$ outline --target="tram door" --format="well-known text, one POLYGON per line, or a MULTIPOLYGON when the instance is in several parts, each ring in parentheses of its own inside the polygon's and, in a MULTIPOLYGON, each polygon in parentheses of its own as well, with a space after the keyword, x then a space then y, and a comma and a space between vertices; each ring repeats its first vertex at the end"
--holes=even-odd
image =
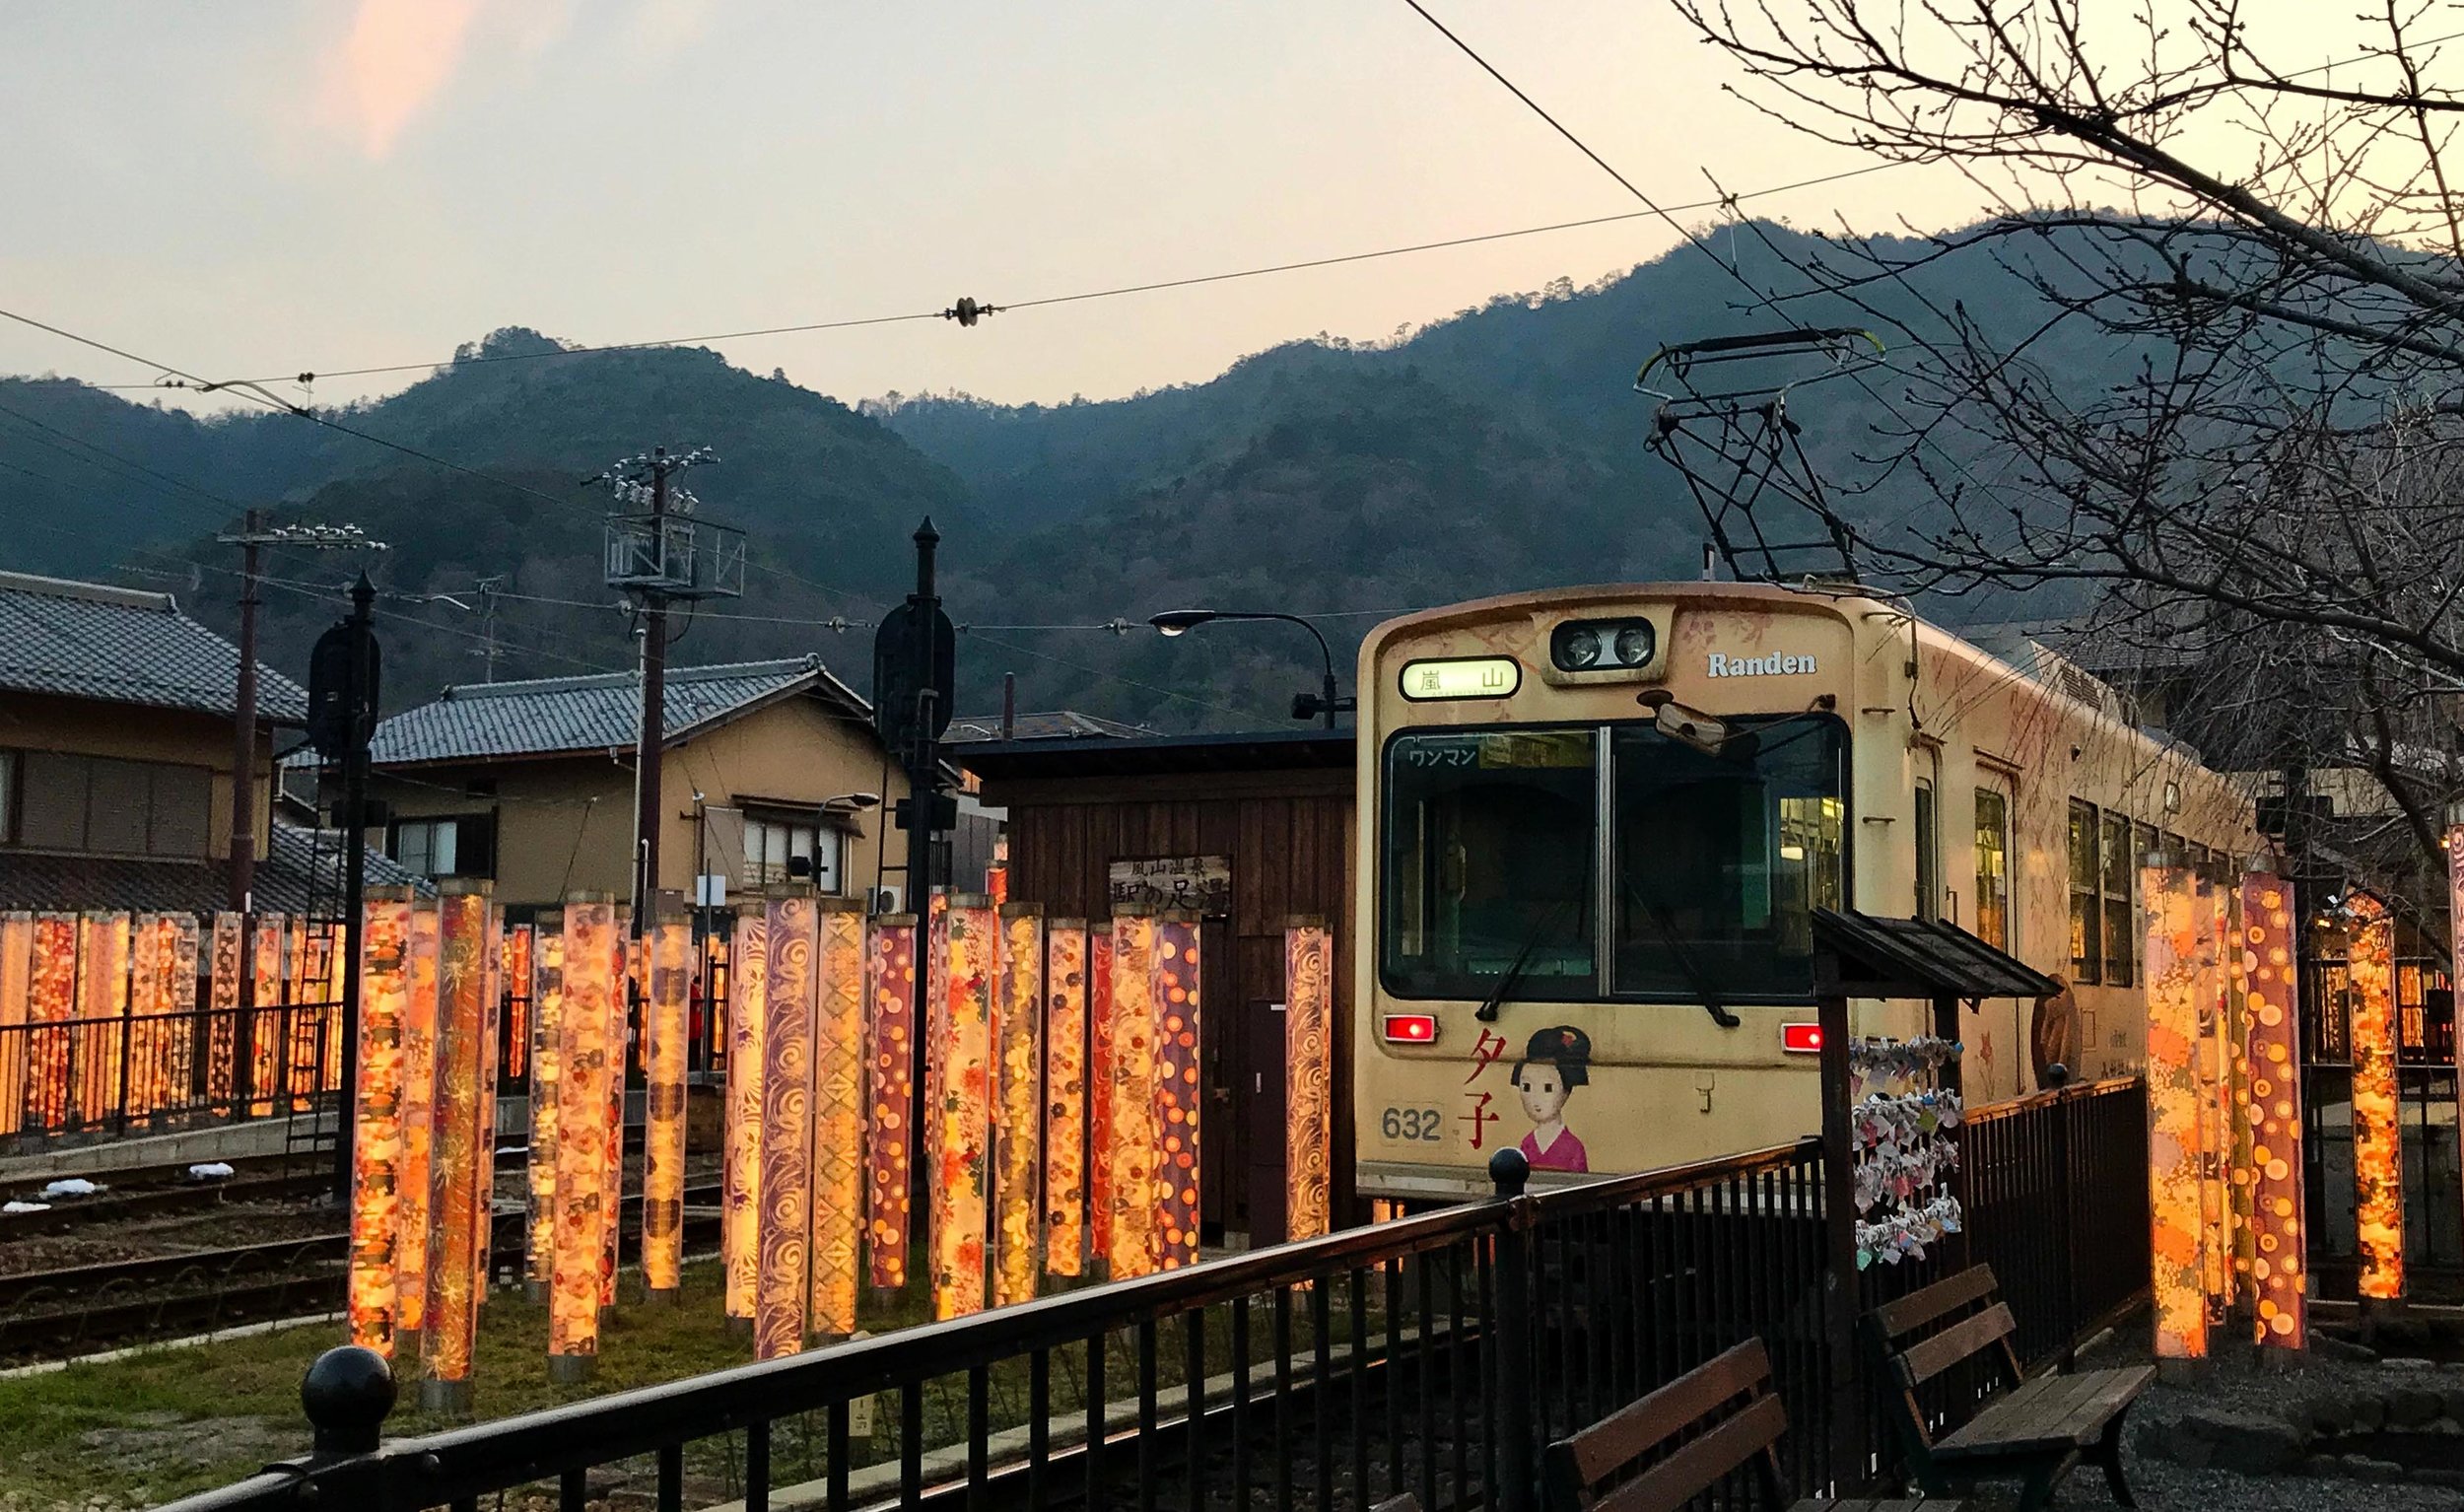
POLYGON ((1246 1105, 1246 1195, 1252 1246, 1261 1248, 1284 1242, 1288 1236, 1286 1217, 1286 1077, 1285 1003, 1252 998, 1243 1008, 1245 1064, 1240 1074, 1247 1084, 1239 1088, 1236 1102, 1246 1105))

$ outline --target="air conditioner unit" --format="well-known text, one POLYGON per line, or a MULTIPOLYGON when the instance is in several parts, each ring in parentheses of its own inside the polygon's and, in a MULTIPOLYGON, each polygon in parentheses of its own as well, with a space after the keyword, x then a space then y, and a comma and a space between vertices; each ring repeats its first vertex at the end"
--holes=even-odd
POLYGON ((884 886, 870 890, 868 897, 868 912, 875 917, 901 913, 903 901, 902 889, 896 886, 884 886))

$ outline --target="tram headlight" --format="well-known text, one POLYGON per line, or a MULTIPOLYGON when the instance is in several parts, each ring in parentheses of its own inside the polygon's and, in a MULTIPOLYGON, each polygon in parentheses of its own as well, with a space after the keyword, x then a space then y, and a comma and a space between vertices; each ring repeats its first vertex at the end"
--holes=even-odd
POLYGON ((1644 672, 1657 657, 1658 638, 1655 626, 1648 619, 1608 619, 1563 622, 1553 629, 1550 642, 1551 663, 1562 672, 1644 672))
POLYGON ((1553 659, 1560 668, 1571 670, 1589 669, 1599 662, 1603 648, 1599 634, 1589 626, 1575 625, 1561 628, 1556 640, 1553 659))

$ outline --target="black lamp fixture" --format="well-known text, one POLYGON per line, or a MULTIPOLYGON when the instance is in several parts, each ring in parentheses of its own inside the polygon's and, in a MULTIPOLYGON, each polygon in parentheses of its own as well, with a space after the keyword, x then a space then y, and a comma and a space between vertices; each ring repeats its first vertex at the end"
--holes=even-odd
POLYGON ((1325 728, 1335 729, 1337 714, 1356 710, 1356 699, 1339 697, 1332 653, 1324 636, 1308 619, 1292 614, 1268 611, 1231 611, 1208 609, 1177 609, 1151 615, 1149 623, 1165 637, 1177 637, 1198 626, 1217 621, 1277 621, 1297 625, 1309 631, 1319 646, 1324 666, 1322 692, 1297 694, 1292 701, 1292 717, 1296 720, 1322 719, 1325 728))

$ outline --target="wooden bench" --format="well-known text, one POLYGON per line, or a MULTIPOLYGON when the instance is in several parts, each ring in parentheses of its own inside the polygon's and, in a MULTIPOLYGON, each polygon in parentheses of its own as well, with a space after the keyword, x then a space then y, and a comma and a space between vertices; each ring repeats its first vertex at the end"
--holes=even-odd
POLYGON ((1884 1367, 1885 1414, 1895 1423, 1914 1477, 1927 1492, 1938 1495, 1978 1478, 2017 1476, 2024 1482, 2019 1512, 2036 1512, 2050 1502, 2054 1486, 2086 1457, 2101 1465, 2115 1499, 2125 1508, 2135 1507, 2120 1462, 2120 1433, 2127 1410, 2156 1375, 2150 1365, 2026 1379, 2012 1339, 2018 1327, 2008 1305, 1999 1299, 1991 1267, 1979 1265, 1868 1314, 1867 1333, 1884 1367), (1937 1439, 1919 1390, 1963 1363, 1983 1357, 1992 1393, 1969 1420, 1937 1439))
MULTIPOLYGON (((1739 1469, 1746 1470, 1752 1497, 1769 1512, 1787 1507, 1775 1447, 1788 1426, 1783 1403, 1771 1390, 1768 1356, 1760 1339, 1745 1341, 1608 1417, 1549 1446, 1544 1459, 1547 1506, 1554 1512, 1675 1512, 1739 1469)), ((1790 1512, 1914 1512, 1914 1501, 1814 1498, 1799 1501, 1790 1512)), ((1924 1512, 1957 1512, 1957 1502, 1923 1502, 1924 1512)))

